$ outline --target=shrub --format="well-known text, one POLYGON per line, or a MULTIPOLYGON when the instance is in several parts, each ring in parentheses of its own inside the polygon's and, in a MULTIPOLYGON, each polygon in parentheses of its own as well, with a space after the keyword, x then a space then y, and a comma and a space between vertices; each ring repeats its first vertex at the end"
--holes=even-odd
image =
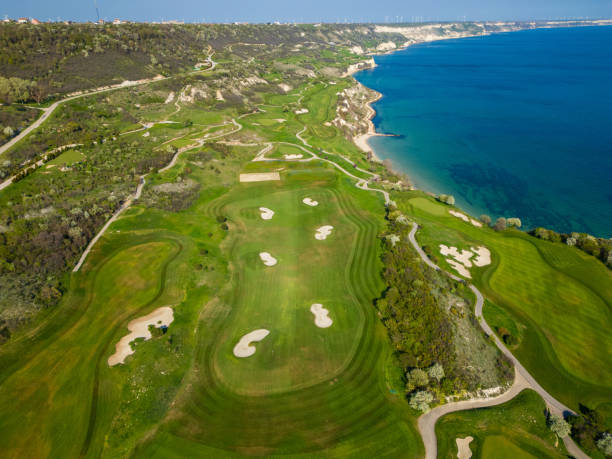
POLYGON ((445 375, 443 367, 438 363, 433 364, 428 370, 428 374, 430 378, 435 379, 439 382, 445 375))
POLYGON ((550 415, 548 421, 548 425, 551 431, 557 435, 558 437, 563 438, 569 435, 571 428, 570 424, 560 417, 555 415, 550 415))
POLYGON ((426 412, 430 409, 429 405, 433 400, 433 395, 426 391, 420 391, 415 393, 411 396, 409 404, 414 409, 422 412, 426 412))
POLYGON ((513 227, 520 228, 522 225, 522 223, 520 219, 518 218, 508 218, 507 221, 507 225, 513 227))
POLYGON ((495 224, 494 227, 495 231, 503 231, 506 229, 507 223, 505 218, 503 217, 501 217, 497 219, 495 224))
POLYGON ((483 224, 489 226, 491 223, 491 217, 485 214, 484 214, 480 216, 479 219, 483 224))
POLYGON ((612 456, 612 434, 605 432, 602 436, 597 442, 597 447, 607 456, 612 456))

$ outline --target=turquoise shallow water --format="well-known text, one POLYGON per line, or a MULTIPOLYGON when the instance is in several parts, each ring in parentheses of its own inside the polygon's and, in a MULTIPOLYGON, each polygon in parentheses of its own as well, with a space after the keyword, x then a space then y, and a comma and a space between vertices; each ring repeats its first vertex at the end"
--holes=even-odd
POLYGON ((379 157, 391 160, 396 168, 408 174, 419 188, 438 193, 454 194, 459 206, 475 215, 521 217, 524 227, 546 226, 563 232, 582 231, 602 237, 612 237, 612 27, 577 28, 533 30, 416 45, 393 54, 375 57, 377 68, 355 74, 359 82, 384 94, 374 106, 377 113, 374 122, 378 132, 398 134, 398 137, 375 137, 369 141, 379 157))

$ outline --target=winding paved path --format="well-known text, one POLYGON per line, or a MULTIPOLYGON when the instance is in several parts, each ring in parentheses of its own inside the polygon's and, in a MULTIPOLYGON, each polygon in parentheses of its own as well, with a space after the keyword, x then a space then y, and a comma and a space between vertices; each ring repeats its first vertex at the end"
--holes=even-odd
MULTIPOLYGON (((166 77, 157 77, 120 84, 109 87, 105 87, 67 97, 55 102, 46 108, 39 108, 45 112, 35 121, 11 140, 0 147, 0 155, 24 138, 31 132, 37 128, 50 117, 57 107, 68 101, 83 97, 133 86, 137 86, 167 79, 173 78, 177 75, 166 77)), ((210 68, 195 71, 190 73, 195 73, 203 71, 211 71, 216 67, 216 63, 212 59, 212 54, 207 57, 206 61, 210 64, 210 68)))
MULTIPOLYGON (((484 301, 483 294, 471 283, 468 287, 473 291, 476 297, 475 314, 482 328, 493 340, 502 353, 513 362, 515 369, 515 381, 509 390, 500 396, 449 403, 437 407, 419 417, 418 426, 424 442, 426 451, 426 459, 435 459, 437 455, 437 440, 435 432, 435 424, 440 417, 452 412, 498 405, 510 400, 524 389, 529 388, 535 391, 542 397, 550 411, 559 416, 567 413, 576 414, 572 410, 549 394, 529 373, 525 368, 494 333, 483 317, 482 312, 484 301)), ((446 274, 455 280, 466 282, 454 274, 444 271, 429 259, 415 239, 415 235, 419 226, 415 222, 408 236, 409 240, 423 261, 432 268, 446 274)), ((579 449, 569 436, 562 439, 566 448, 571 455, 579 459, 588 459, 587 455, 579 449)))

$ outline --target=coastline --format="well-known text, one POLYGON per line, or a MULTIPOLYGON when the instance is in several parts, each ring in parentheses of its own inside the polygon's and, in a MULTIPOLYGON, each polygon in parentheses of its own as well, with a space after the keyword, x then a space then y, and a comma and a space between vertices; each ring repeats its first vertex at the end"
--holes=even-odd
MULTIPOLYGON (((612 19, 595 23, 572 25, 542 25, 537 27, 520 29, 495 31, 496 32, 483 31, 483 33, 473 34, 457 37, 439 37, 435 39, 417 41, 403 44, 392 50, 387 49, 368 53, 373 64, 371 67, 362 67, 350 72, 355 84, 364 88, 375 95, 364 102, 366 114, 361 118, 363 123, 367 123, 367 132, 357 135, 352 138, 353 143, 362 151, 368 155, 368 159, 377 162, 383 161, 368 141, 373 137, 382 136, 393 136, 393 134, 384 134, 376 130, 373 120, 377 113, 373 105, 385 95, 361 83, 355 76, 356 73, 365 70, 370 70, 378 66, 374 60, 374 56, 388 55, 408 48, 414 45, 443 41, 450 39, 471 38, 507 33, 513 31, 544 29, 552 29, 604 27, 612 27, 612 19)), ((555 228, 554 224, 544 222, 539 224, 544 228, 562 235, 578 233, 587 235, 598 234, 598 232, 592 232, 572 228, 563 230, 555 228)), ((402 171, 395 165, 391 163, 388 167, 393 174, 409 175, 411 171, 402 171)), ((423 183, 421 187, 412 186, 412 189, 419 189, 427 194, 435 197, 437 195, 423 183)), ((530 234, 538 225, 523 228, 522 232, 530 234)), ((602 236, 590 236, 599 239, 607 239, 602 236)), ((473 213, 456 206, 461 210, 467 213, 473 213)), ((454 190, 447 190, 452 194, 454 190)), ((361 65, 366 62, 362 61, 361 65)))

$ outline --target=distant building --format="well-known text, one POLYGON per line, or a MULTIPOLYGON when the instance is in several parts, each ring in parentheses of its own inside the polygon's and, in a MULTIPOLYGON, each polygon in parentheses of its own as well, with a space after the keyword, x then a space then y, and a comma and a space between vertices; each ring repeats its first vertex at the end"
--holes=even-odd
POLYGON ((98 24, 103 25, 105 23, 104 19, 99 19, 97 22, 98 24))
POLYGON ((29 22, 28 19, 29 18, 18 18, 17 22, 20 24, 27 23, 29 22))
POLYGON ((34 25, 37 25, 41 24, 41 20, 40 22, 39 20, 35 18, 31 18, 30 23, 34 25))
POLYGON ((116 18, 113 20, 113 24, 115 25, 119 25, 123 23, 122 22, 120 19, 116 18))

